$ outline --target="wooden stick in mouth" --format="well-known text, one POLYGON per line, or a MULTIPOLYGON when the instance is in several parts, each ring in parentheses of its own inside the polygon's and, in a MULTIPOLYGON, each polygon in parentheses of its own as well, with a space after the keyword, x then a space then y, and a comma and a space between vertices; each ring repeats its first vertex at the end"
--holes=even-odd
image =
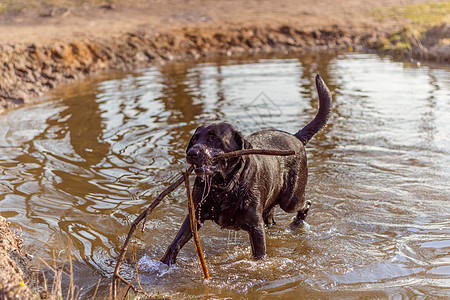
POLYGON ((242 149, 244 150, 239 150, 215 155, 213 160, 221 160, 226 159, 233 158, 245 155, 262 155, 283 156, 287 156, 296 155, 296 152, 293 150, 277 150, 257 149, 242 149))

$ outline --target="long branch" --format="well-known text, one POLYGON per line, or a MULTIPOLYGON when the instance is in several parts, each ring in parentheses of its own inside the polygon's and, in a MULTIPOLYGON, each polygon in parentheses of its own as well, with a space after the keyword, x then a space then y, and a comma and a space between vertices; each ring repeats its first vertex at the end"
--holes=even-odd
MULTIPOLYGON (((119 279, 123 282, 127 284, 128 283, 119 273, 120 267, 123 261, 129 244, 131 240, 133 234, 137 226, 142 220, 146 220, 148 216, 153 210, 161 201, 164 197, 176 189, 185 180, 183 175, 175 182, 158 195, 158 197, 137 217, 132 223, 129 232, 117 261, 112 280, 112 296, 115 300, 117 296, 117 280, 119 279)), ((185 173, 189 174, 193 171, 194 167, 192 165, 185 173)))
POLYGON ((296 155, 296 152, 293 150, 277 150, 257 149, 245 149, 241 150, 230 152, 219 154, 214 156, 214 160, 220 160, 238 157, 238 156, 249 155, 266 155, 281 156, 285 156, 296 155))

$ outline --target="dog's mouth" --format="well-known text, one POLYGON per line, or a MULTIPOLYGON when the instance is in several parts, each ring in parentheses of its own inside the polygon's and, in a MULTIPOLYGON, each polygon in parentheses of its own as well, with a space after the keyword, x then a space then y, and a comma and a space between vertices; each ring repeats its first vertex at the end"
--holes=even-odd
POLYGON ((187 158, 187 162, 194 165, 195 169, 194 170, 197 176, 202 177, 213 175, 217 170, 218 172, 218 167, 219 163, 213 159, 213 158, 219 154, 223 153, 223 151, 216 149, 207 149, 207 151, 205 151, 204 157, 201 159, 193 159, 188 156, 187 158))
POLYGON ((212 175, 216 171, 217 167, 216 165, 200 165, 202 166, 195 165, 195 167, 194 171, 196 174, 196 175, 200 177, 212 175))

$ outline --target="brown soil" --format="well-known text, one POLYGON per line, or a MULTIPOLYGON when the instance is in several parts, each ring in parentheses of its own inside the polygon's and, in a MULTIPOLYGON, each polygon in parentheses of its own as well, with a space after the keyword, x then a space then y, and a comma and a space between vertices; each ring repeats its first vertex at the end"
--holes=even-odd
POLYGON ((206 29, 257 26, 272 26, 277 27, 282 24, 305 30, 315 30, 321 28, 327 28, 337 25, 349 30, 369 28, 373 30, 384 30, 389 29, 399 21, 392 21, 383 24, 368 12, 373 8, 403 5, 414 3, 427 2, 418 0, 384 0, 371 2, 362 0, 353 0, 337 1, 329 0, 315 1, 311 0, 289 1, 249 0, 245 1, 227 0, 210 1, 206 0, 130 0, 116 3, 111 6, 103 5, 53 9, 49 8, 32 11, 10 12, 0 19, 2 33, 0 37, 0 43, 46 43, 52 40, 72 41, 84 38, 99 38, 108 40, 112 37, 118 37, 123 33, 140 31, 157 32, 195 27, 206 29))
MULTIPOLYGON (((32 10, 9 11, 0 16, 0 111, 36 99, 52 88, 63 82, 76 80, 84 76, 111 69, 131 69, 169 60, 182 59, 221 54, 231 55, 246 52, 268 52, 318 50, 347 50, 375 48, 383 48, 380 39, 401 28, 408 21, 397 19, 380 21, 372 11, 377 8, 397 6, 428 1, 412 0, 384 0, 380 1, 348 0, 343 1, 321 0, 284 1, 254 0, 243 1, 229 0, 208 1, 204 0, 131 0, 114 2, 110 4, 74 7, 44 8, 32 10)), ((420 57, 424 45, 414 41, 420 57)), ((413 50, 407 55, 414 56, 413 50)))
MULTIPOLYGON (((50 89, 64 82, 73 81, 86 76, 113 69, 133 69, 167 61, 183 59, 194 59, 204 56, 262 52, 359 50, 357 49, 383 49, 383 40, 409 22, 401 19, 379 20, 373 10, 430 1, 420 0, 383 0, 377 1, 355 0, 305 0, 299 1, 248 0, 244 1, 230 0, 122 0, 111 4, 70 7, 49 7, 30 10, 8 11, 0 15, 0 111, 36 100, 50 89)), ((27 299, 29 291, 21 286, 22 274, 7 254, 11 254, 21 264, 18 242, 7 228, 4 219, 0 217, 0 290, 0 298, 18 295, 27 299)), ((431 51, 436 43, 433 39, 421 41, 411 36, 412 48, 401 54, 410 59, 439 59, 450 63, 450 49, 441 47, 431 51)), ((432 29, 441 35, 449 35, 449 26, 443 26, 432 29)))
POLYGON ((33 295, 31 291, 25 283, 27 278, 24 275, 23 270, 26 270, 26 262, 27 260, 22 252, 20 238, 11 232, 6 221, 6 219, 0 216, 0 299, 30 299, 33 295))

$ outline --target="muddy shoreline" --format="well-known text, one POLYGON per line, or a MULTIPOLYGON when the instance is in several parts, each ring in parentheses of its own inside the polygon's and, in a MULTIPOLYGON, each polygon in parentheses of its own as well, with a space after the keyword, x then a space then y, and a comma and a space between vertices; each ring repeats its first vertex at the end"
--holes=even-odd
POLYGON ((21 240, 20 236, 10 230, 9 225, 5 218, 0 216, 0 299, 32 299, 33 293, 27 284, 29 280, 29 274, 27 264, 28 262, 27 255, 22 248, 23 240, 21 240))
MULTIPOLYGON (((22 46, 14 46, 0 45, 0 62, 3 66, 0 76, 2 84, 0 88, 0 111, 26 103, 30 103, 61 83, 75 81, 84 77, 111 70, 131 70, 177 60, 196 59, 209 56, 222 55, 230 56, 253 53, 282 53, 312 51, 318 52, 331 51, 371 51, 391 54, 399 58, 413 62, 430 61, 449 64, 450 60, 450 46, 442 47, 425 47, 421 41, 411 35, 410 39, 411 49, 382 49, 394 33, 376 32, 372 33, 349 31, 336 26, 330 28, 307 31, 303 29, 285 25, 275 28, 254 26, 221 30, 199 30, 194 28, 176 32, 159 33, 139 32, 128 33, 108 41, 81 40, 73 42, 54 41, 48 44, 33 44, 22 46)), ((440 32, 449 31, 447 24, 429 30, 440 32)))
POLYGON ((173 0, 165 1, 118 1, 114 6, 94 5, 83 7, 54 7, 22 12, 12 12, 0 15, 0 112, 27 103, 31 103, 53 88, 65 82, 73 82, 82 78, 111 70, 131 70, 176 60, 196 59, 216 55, 233 55, 257 53, 278 53, 312 51, 369 51, 393 55, 397 58, 412 62, 427 61, 450 64, 450 25, 444 24, 438 25, 421 34, 410 29, 408 21, 400 18, 395 20, 379 19, 372 7, 413 4, 428 1, 403 1, 385 0, 373 5, 357 0, 348 0, 337 3, 325 1, 319 4, 308 0, 300 8, 296 1, 288 1, 281 7, 267 0, 259 1, 252 0, 245 4, 220 1, 214 4, 200 0, 183 1, 173 0))
POLYGON ((207 32, 193 29, 170 33, 152 33, 142 32, 128 33, 107 42, 99 42, 88 40, 72 42, 56 42, 46 45, 33 44, 26 46, 0 46, 1 55, 0 60, 4 67, 2 71, 2 85, 0 89, 0 100, 4 109, 25 103, 29 103, 41 96, 46 92, 64 82, 76 81, 86 76, 91 76, 97 73, 112 70, 131 70, 177 60, 196 59, 216 55, 235 55, 253 53, 274 53, 312 51, 338 51, 356 49, 366 49, 365 45, 370 41, 376 42, 378 35, 351 33, 338 28, 309 31, 291 27, 286 25, 278 28, 266 28, 254 27, 238 28, 231 30, 211 30, 207 32))

